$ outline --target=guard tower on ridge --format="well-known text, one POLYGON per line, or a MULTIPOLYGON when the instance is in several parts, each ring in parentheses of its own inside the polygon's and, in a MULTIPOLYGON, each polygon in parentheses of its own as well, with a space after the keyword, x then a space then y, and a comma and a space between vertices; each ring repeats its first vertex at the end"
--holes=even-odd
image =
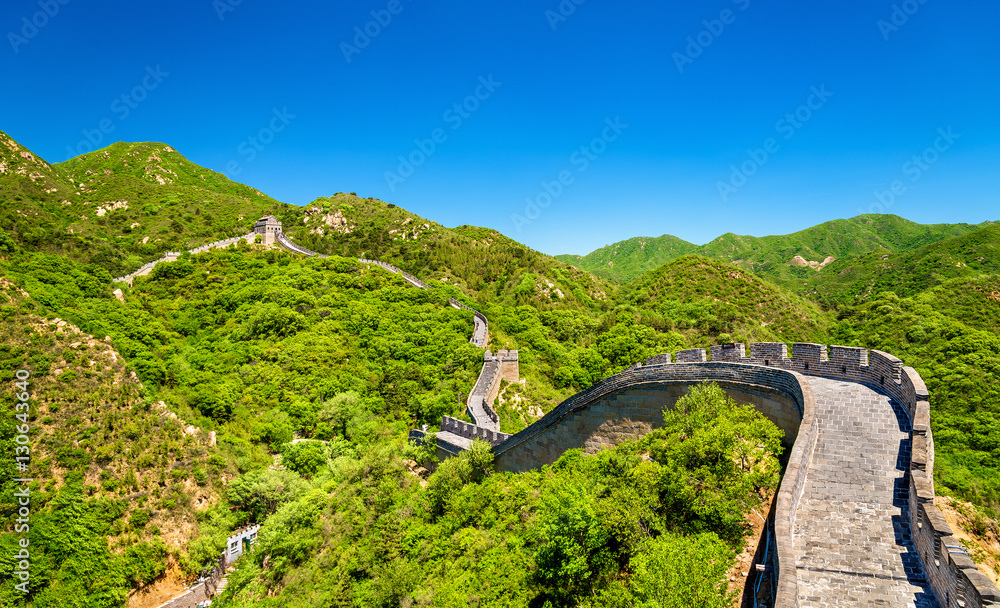
POLYGON ((268 215, 261 218, 255 223, 253 232, 262 236, 263 245, 274 245, 277 241, 277 235, 282 233, 282 224, 277 218, 271 215, 268 215))

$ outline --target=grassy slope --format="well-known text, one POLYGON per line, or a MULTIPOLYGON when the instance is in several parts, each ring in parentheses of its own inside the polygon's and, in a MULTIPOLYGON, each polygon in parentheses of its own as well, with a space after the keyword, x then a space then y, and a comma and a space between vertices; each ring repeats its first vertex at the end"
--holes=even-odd
MULTIPOLYGON (((197 535, 196 510, 218 502, 219 490, 209 482, 207 435, 202 432, 184 433, 184 423, 146 397, 142 386, 127 369, 125 360, 104 340, 96 338, 61 320, 45 318, 42 306, 6 280, 0 278, 0 314, 4 336, 0 344, 0 380, 2 384, 4 420, 13 420, 13 375, 18 368, 30 369, 32 454, 29 475, 37 480, 32 486, 31 557, 40 570, 32 580, 37 606, 47 605, 73 594, 122 599, 133 586, 150 582, 166 564, 168 550, 181 550, 197 535), (84 564, 89 568, 101 566, 102 576, 86 579, 77 578, 74 570, 84 564)), ((0 511, 6 524, 15 514, 13 475, 5 475, 0 491, 0 511)), ((10 429, 4 427, 0 440, 13 452, 10 429)), ((17 595, 5 584, 0 586, 0 598, 10 600, 17 595)))
POLYGON ((214 237, 247 233, 252 222, 263 214, 278 212, 281 204, 253 188, 233 182, 223 175, 196 165, 169 146, 158 143, 116 143, 106 148, 56 165, 57 169, 80 186, 86 200, 93 202, 80 212, 80 217, 70 217, 69 227, 76 232, 99 235, 103 239, 113 240, 126 249, 133 248, 146 237, 161 248, 167 245, 190 247, 214 237), (128 208, 109 211, 102 217, 97 215, 96 207, 102 201, 128 200, 128 208))

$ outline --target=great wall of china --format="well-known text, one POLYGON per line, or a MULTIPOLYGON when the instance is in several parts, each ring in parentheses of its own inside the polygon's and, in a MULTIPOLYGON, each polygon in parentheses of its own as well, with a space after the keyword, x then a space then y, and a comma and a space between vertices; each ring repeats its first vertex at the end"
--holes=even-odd
MULTIPOLYGON (((977 567, 934 503, 934 448, 928 391, 918 372, 888 353, 862 348, 795 343, 790 357, 785 343, 753 343, 748 357, 742 343, 654 356, 569 398, 529 427, 512 436, 500 432, 499 419, 491 407, 502 380, 518 381, 518 351, 485 352, 483 369, 466 403, 472 424, 445 416, 436 435, 439 455, 455 455, 479 438, 493 446, 498 471, 523 471, 550 464, 568 449, 581 448, 588 454, 647 433, 661 422, 663 408, 672 406, 692 384, 714 381, 738 402, 751 404, 783 430, 791 450, 774 509, 775 560, 770 571, 774 581, 773 605, 780 608, 823 606, 908 606, 916 608, 980 608, 1000 606, 1000 591, 977 567)), ((320 255, 291 243, 273 217, 261 218, 252 234, 199 248, 195 252, 261 236, 264 243, 309 256, 320 255)), ((485 349, 488 344, 488 323, 484 315, 453 299, 451 306, 474 311, 473 344, 485 349)), ((361 260, 399 274, 417 288, 428 288, 424 282, 387 263, 361 260)), ((134 277, 151 272, 153 264, 117 281, 131 282, 134 277)), ((421 430, 410 432, 415 441, 426 436, 421 430)))

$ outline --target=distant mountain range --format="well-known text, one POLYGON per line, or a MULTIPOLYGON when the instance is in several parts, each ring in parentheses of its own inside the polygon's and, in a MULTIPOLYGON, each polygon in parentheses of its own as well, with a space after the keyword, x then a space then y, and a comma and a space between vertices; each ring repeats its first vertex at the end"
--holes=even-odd
POLYGON ((952 237, 965 235, 987 225, 959 224, 922 225, 894 215, 862 215, 854 218, 835 220, 788 235, 757 237, 727 233, 701 247, 670 235, 655 237, 637 237, 606 246, 584 256, 558 254, 557 259, 597 275, 619 283, 629 282, 669 261, 688 254, 695 254, 733 262, 764 276, 784 281, 810 278, 810 273, 834 261, 880 251, 890 253, 907 252, 952 237))

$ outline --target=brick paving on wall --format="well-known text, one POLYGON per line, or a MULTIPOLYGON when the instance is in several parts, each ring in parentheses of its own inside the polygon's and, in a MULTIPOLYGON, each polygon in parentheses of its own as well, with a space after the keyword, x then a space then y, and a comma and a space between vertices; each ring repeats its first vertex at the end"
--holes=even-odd
POLYGON ((916 608, 939 608, 914 548, 910 529, 908 503, 910 444, 909 420, 904 411, 887 397, 861 384, 808 376, 815 397, 819 439, 808 466, 804 491, 797 508, 793 533, 800 607, 843 607, 892 606, 916 608))

